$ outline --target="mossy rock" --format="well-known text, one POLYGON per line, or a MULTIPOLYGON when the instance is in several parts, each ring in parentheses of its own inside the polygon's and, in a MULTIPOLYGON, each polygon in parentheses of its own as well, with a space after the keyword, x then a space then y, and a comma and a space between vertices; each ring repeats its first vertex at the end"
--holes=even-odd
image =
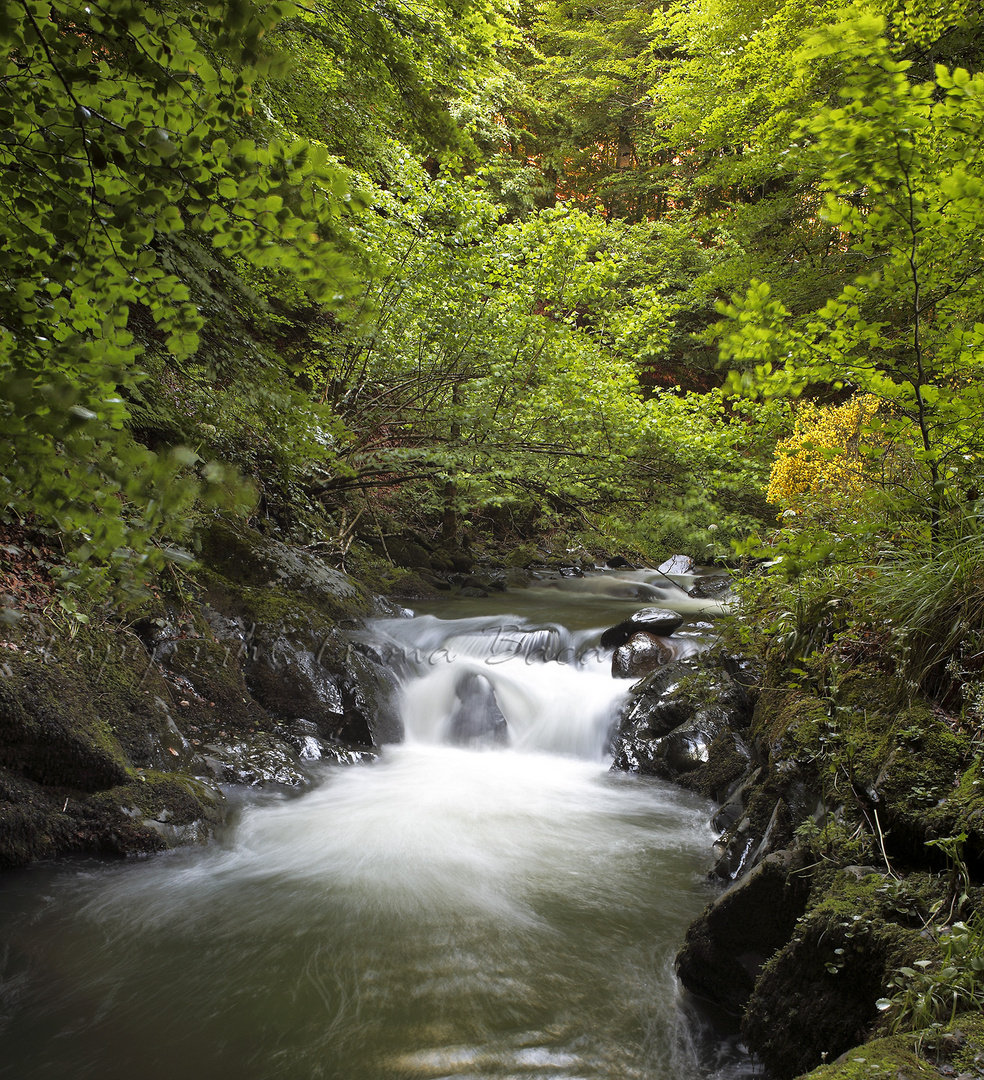
POLYGON ((757 981, 742 1018, 742 1032, 749 1047, 760 1057, 775 1080, 785 1080, 835 1057, 864 1040, 881 1016, 876 1006, 895 970, 924 956, 928 948, 918 910, 926 900, 921 894, 933 888, 927 875, 916 876, 907 895, 904 886, 869 868, 852 867, 815 880, 808 908, 798 921, 788 943, 766 963, 757 981))
POLYGON ((0 767, 0 871, 22 867, 33 861, 84 849, 84 843, 77 834, 73 815, 66 812, 68 795, 58 796, 22 776, 0 767))
POLYGON ((942 1028, 881 1037, 848 1050, 832 1063, 823 1065, 802 1076, 798 1080, 897 1080, 901 1077, 915 1080, 919 1077, 962 1076, 980 1077, 984 1072, 984 1016, 977 1012, 959 1014, 942 1028))
POLYGON ((121 855, 207 841, 225 818, 225 802, 220 790, 195 777, 181 774, 139 770, 128 783, 88 797, 82 810, 98 821, 100 834, 120 837, 116 850, 121 855))
POLYGON ((313 554, 264 536, 240 523, 218 518, 199 534, 200 554, 203 570, 200 575, 206 585, 220 586, 215 577, 230 585, 261 589, 269 587, 301 596, 316 604, 320 610, 338 620, 365 617, 379 612, 379 599, 347 574, 330 566, 313 554))
POLYGON ((402 740, 402 726, 391 702, 396 687, 391 675, 341 632, 334 618, 317 603, 273 585, 265 588, 209 589, 207 597, 219 615, 247 626, 248 639, 242 661, 244 678, 250 695, 275 722, 287 722, 301 719, 313 722, 323 738, 370 747, 402 740))
POLYGON ((98 698, 76 671, 66 670, 59 663, 15 657, 8 662, 9 675, 0 679, 0 765, 42 785, 94 791, 123 782, 127 777, 128 760, 110 725, 97 710, 98 698))
POLYGON ((720 731, 707 748, 707 762, 693 771, 679 778, 680 784, 720 803, 727 799, 737 785, 754 767, 753 757, 741 737, 730 729, 720 731))
POLYGON ((778 852, 769 856, 725 891, 691 924, 676 962, 681 981, 692 992, 737 1016, 743 1011, 754 989, 762 967, 789 939, 809 897, 809 882, 801 873, 801 862, 794 853, 778 852))
POLYGON ((821 748, 820 735, 829 721, 828 706, 815 695, 795 687, 780 687, 762 690, 755 705, 751 725, 751 735, 763 755, 773 767, 785 768, 791 764, 814 760, 821 748))
POLYGON ((967 834, 964 856, 975 878, 979 879, 984 871, 984 773, 980 758, 976 758, 960 775, 956 785, 943 802, 925 812, 926 833, 929 839, 934 840, 967 834))
MULTIPOLYGON (((772 688, 761 693, 751 725, 757 746, 777 774, 796 775, 813 787, 826 808, 870 829, 876 814, 890 854, 914 866, 927 860, 926 840, 967 830, 963 822, 976 812, 978 821, 984 821, 984 804, 972 779, 955 791, 956 781, 967 771, 971 748, 967 737, 956 733, 924 703, 900 703, 904 688, 896 677, 862 668, 845 676, 829 701, 799 688, 772 688)), ((980 853, 980 828, 978 824, 974 849, 980 853)))
POLYGON ((537 546, 533 544, 523 544, 511 550, 504 558, 505 567, 519 569, 528 569, 531 565, 542 563, 543 555, 537 546))

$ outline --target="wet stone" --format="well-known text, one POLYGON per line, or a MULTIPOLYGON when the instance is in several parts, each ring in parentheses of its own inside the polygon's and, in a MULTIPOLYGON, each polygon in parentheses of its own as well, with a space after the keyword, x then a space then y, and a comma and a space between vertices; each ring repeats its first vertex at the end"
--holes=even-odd
POLYGON ((673 652, 660 636, 646 631, 638 631, 628 641, 616 649, 612 659, 612 674, 614 678, 639 678, 670 662, 673 656, 673 652))
POLYGON ((670 636, 685 620, 679 613, 664 608, 650 607, 641 609, 625 620, 606 630, 602 635, 600 643, 603 648, 616 648, 626 643, 637 633, 642 631, 661 636, 670 636))

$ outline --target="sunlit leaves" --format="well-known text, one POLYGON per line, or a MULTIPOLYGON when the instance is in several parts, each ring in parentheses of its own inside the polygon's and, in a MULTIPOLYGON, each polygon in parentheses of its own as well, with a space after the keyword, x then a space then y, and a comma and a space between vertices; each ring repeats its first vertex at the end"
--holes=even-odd
POLYGON ((328 301, 346 288, 337 257, 325 257, 325 245, 344 212, 345 181, 337 168, 302 143, 259 145, 237 134, 252 113, 250 84, 263 64, 256 50, 263 35, 291 5, 218 4, 170 9, 115 0, 91 6, 69 0, 17 0, 0 17, 0 122, 0 408, 7 437, 0 449, 7 506, 55 521, 93 566, 136 565, 152 558, 164 526, 177 535, 191 492, 209 487, 177 481, 199 464, 156 457, 119 435, 129 414, 123 398, 139 392, 142 351, 129 326, 135 309, 147 312, 160 346, 180 361, 197 351, 204 320, 182 275, 162 265, 162 242, 181 233, 250 262, 288 267, 313 299, 328 301))
POLYGON ((855 257, 859 272, 838 294, 809 315, 797 316, 772 299, 766 286, 757 286, 724 310, 731 322, 721 327, 723 354, 746 365, 740 385, 770 392, 788 392, 818 381, 875 395, 888 404, 895 417, 908 422, 915 460, 925 473, 924 497, 936 522, 948 497, 959 500, 982 450, 984 423, 980 386, 984 360, 975 335, 984 267, 979 241, 984 214, 984 76, 939 68, 932 83, 910 79, 908 63, 896 60, 883 34, 884 21, 869 15, 814 35, 802 57, 805 64, 818 55, 837 58, 846 73, 841 102, 802 125, 808 140, 803 155, 821 170, 827 192, 826 219, 840 232, 849 257, 855 257))

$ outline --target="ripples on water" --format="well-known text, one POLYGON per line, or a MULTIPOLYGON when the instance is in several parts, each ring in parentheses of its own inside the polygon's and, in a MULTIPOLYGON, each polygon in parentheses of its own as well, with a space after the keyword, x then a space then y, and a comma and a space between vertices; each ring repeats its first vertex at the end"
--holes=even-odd
POLYGON ((671 964, 688 923, 706 902, 710 836, 706 803, 668 786, 608 773, 603 748, 624 685, 612 681, 603 659, 585 650, 593 632, 529 626, 514 617, 509 635, 540 644, 543 655, 490 652, 494 623, 424 617, 381 625, 380 638, 405 654, 402 704, 409 738, 372 766, 327 770, 316 788, 299 797, 264 795, 245 806, 225 842, 126 866, 89 864, 36 870, 11 877, 0 892, 0 1076, 125 1080, 274 1080, 504 1080, 547 1077, 559 1080, 680 1080, 741 1075, 747 1065, 727 1039, 696 1040, 671 964), (490 679, 511 732, 509 749, 476 751, 441 744, 461 671, 478 670, 490 679), (432 663, 438 647, 452 655, 432 663))

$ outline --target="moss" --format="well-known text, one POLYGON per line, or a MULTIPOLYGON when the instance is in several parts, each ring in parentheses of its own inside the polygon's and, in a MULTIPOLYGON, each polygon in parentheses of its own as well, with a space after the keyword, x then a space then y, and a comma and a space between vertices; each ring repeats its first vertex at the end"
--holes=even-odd
POLYGON ((965 856, 978 877, 984 869, 984 778, 981 767, 981 761, 978 757, 960 775, 956 785, 944 801, 926 812, 925 817, 927 834, 932 840, 967 833, 965 856))
POLYGON ((206 839, 225 816, 221 795, 194 778, 151 772, 138 772, 125 783, 95 794, 81 794, 74 790, 45 787, 0 768, 0 870, 21 867, 37 859, 89 852, 109 855, 126 856, 161 851, 174 844, 206 839))
POLYGON ((168 671, 186 681, 187 685, 174 688, 182 716, 182 728, 203 738, 216 736, 221 732, 249 733, 259 730, 273 731, 274 720, 253 699, 246 685, 240 663, 249 645, 245 643, 222 643, 210 634, 174 642, 165 660, 168 671))
POLYGON ((13 657, 7 664, 7 677, 0 678, 0 765, 39 783, 91 791, 118 783, 126 777, 128 761, 108 722, 97 712, 92 688, 74 670, 63 643, 59 643, 60 663, 54 655, 42 659, 26 656, 13 657))
MULTIPOLYGON (((197 827, 194 838, 203 840, 224 818, 224 804, 220 793, 193 776, 140 769, 128 783, 91 796, 86 801, 87 808, 95 815, 116 820, 117 826, 134 828, 142 834, 151 832, 167 841, 175 835, 175 830, 197 827)), ((151 836, 150 843, 155 846, 158 842, 151 836)))
POLYGON ((511 568, 524 569, 542 561, 542 554, 535 544, 523 544, 512 549, 506 556, 504 560, 506 566, 511 568))
POLYGON ((80 845, 74 834, 72 817, 58 809, 65 804, 66 795, 60 801, 40 785, 0 767, 0 870, 22 867, 35 859, 48 858, 73 850, 79 850, 80 845))
POLYGON ((900 1077, 908 1077, 968 1074, 979 1077, 984 1069, 984 1017, 977 1013, 967 1013, 957 1017, 940 1031, 911 1033, 882 1037, 847 1051, 833 1063, 820 1066, 798 1080, 896 1080, 900 1077))
POLYGON ((763 754, 772 763, 811 760, 820 750, 820 734, 829 721, 827 706, 821 699, 800 688, 768 688, 759 695, 752 717, 751 733, 763 754))
POLYGON ((376 609, 376 598, 364 586, 311 553, 280 543, 240 524, 220 519, 211 523, 199 536, 202 566, 197 576, 208 592, 216 590, 234 594, 241 588, 256 590, 270 589, 308 600, 327 616, 339 620, 358 618, 373 614, 376 609))
POLYGON ((748 755, 739 749, 739 742, 730 730, 724 730, 713 740, 708 748, 708 759, 706 764, 679 779, 683 785, 709 798, 720 801, 727 797, 728 793, 739 780, 749 771, 750 763, 748 755))
POLYGON ((804 1075, 800 1080, 839 1080, 896 1080, 900 1077, 914 1078, 919 1076, 936 1077, 940 1075, 936 1068, 919 1056, 914 1049, 912 1037, 893 1036, 876 1040, 846 1052, 834 1064, 821 1066, 804 1075))
POLYGON ((742 1031, 748 1043, 778 1080, 793 1076, 860 1043, 880 1020, 876 1004, 897 969, 925 956, 927 947, 919 914, 940 884, 924 874, 903 887, 881 874, 856 867, 822 873, 815 878, 809 903, 788 943, 764 966, 742 1021, 742 1031))
POLYGON ((438 597, 440 593, 432 582, 439 579, 431 572, 426 571, 422 573, 394 566, 391 562, 377 555, 361 544, 355 544, 350 549, 345 560, 347 571, 372 592, 401 599, 426 599, 438 597))

